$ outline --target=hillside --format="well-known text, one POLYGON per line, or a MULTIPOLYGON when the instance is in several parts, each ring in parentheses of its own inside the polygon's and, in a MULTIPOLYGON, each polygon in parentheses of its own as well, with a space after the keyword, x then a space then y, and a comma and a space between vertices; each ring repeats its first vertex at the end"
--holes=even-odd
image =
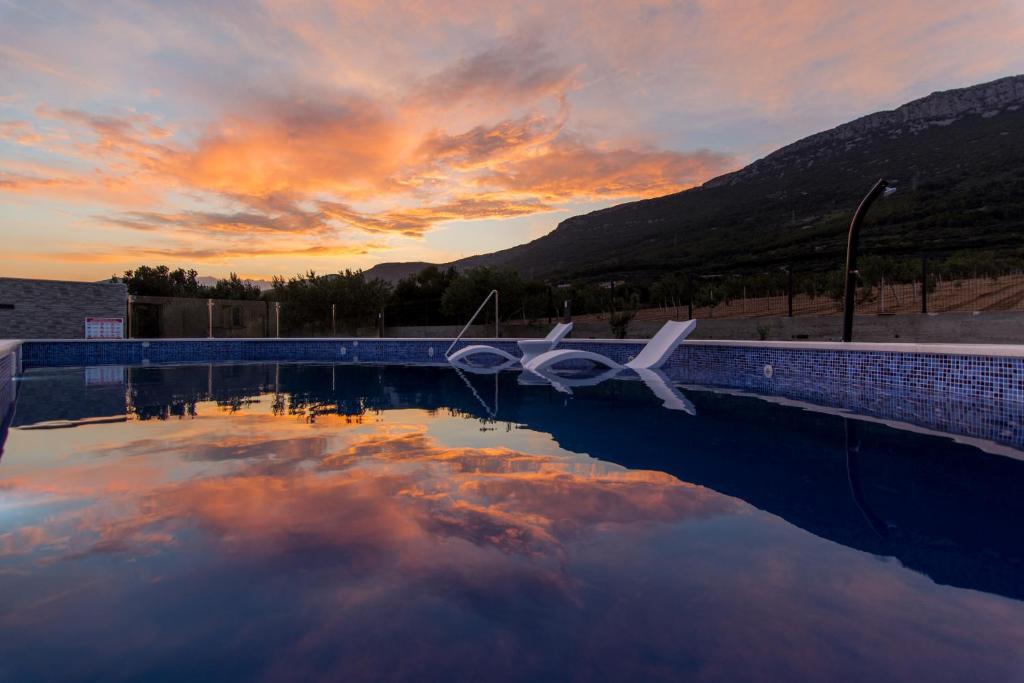
POLYGON ((786 264, 805 270, 834 268, 844 252, 846 230, 852 210, 871 184, 881 176, 896 182, 898 193, 875 208, 863 234, 865 251, 892 254, 942 253, 967 248, 1024 248, 1024 76, 1014 76, 971 87, 935 93, 892 110, 872 114, 790 144, 736 172, 713 179, 702 186, 664 197, 628 203, 568 219, 547 235, 521 246, 454 262, 460 269, 484 264, 512 267, 529 277, 560 278, 650 277, 667 269, 705 273, 773 269, 786 264))
POLYGON ((365 271, 365 274, 368 279, 380 279, 393 284, 408 276, 419 272, 432 264, 425 262, 391 262, 376 265, 365 271))

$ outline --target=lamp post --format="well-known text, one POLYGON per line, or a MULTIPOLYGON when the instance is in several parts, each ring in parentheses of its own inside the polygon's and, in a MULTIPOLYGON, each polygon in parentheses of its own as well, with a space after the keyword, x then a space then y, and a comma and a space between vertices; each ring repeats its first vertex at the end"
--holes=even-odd
POLYGON ((855 305, 855 293, 858 273, 857 268, 857 261, 860 232, 864 217, 871 206, 883 193, 887 195, 896 190, 888 187, 888 181, 884 179, 879 179, 863 199, 857 209, 851 221, 849 232, 845 271, 844 311, 843 319, 842 342, 852 342, 852 330, 855 305))

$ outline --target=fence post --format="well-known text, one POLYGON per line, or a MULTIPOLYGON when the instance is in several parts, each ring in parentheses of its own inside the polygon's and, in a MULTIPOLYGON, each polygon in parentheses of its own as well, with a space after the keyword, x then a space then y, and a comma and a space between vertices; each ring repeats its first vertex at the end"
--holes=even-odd
POLYGON ((378 337, 383 339, 384 335, 384 314, 382 310, 378 315, 378 337))
POLYGON ((788 276, 787 281, 787 317, 793 317, 794 286, 794 276, 791 267, 787 267, 787 272, 788 276))
POLYGON ((213 299, 207 299, 208 317, 208 338, 213 338, 212 325, 212 321, 213 299))
POLYGON ((500 322, 500 316, 499 301, 500 293, 495 289, 495 338, 500 338, 500 330, 499 326, 500 322))
POLYGON ((332 337, 336 337, 336 304, 331 303, 331 308, 332 332, 332 337))
POLYGON ((688 286, 688 320, 694 320, 694 313, 693 298, 694 294, 693 289, 693 280, 692 275, 688 274, 687 276, 688 286))
POLYGON ((132 325, 133 319, 132 315, 133 301, 134 297, 131 295, 127 295, 126 322, 126 338, 131 339, 132 337, 132 325))
POLYGON ((275 319, 275 337, 278 338, 280 337, 280 309, 281 305, 279 301, 274 303, 275 319))
POLYGON ((572 322, 571 304, 571 300, 566 299, 568 300, 564 300, 564 304, 563 323, 568 323, 572 322))
POLYGON ((927 298, 928 294, 928 257, 924 256, 922 259, 922 281, 921 288, 922 314, 927 314, 928 312, 927 298))

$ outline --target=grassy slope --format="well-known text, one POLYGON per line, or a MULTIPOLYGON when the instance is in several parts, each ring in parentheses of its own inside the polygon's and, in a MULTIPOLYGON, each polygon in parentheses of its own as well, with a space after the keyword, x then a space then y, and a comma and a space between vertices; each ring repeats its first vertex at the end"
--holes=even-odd
POLYGON ((651 277, 670 269, 704 273, 767 270, 787 264, 803 270, 834 268, 843 255, 848 219, 860 198, 879 176, 897 181, 899 192, 875 208, 863 234, 865 251, 898 255, 943 252, 966 248, 1024 248, 1024 108, 988 117, 973 114, 951 124, 900 135, 878 134, 863 137, 850 146, 833 142, 787 147, 727 179, 666 197, 625 204, 564 221, 555 231, 524 246, 464 260, 459 265, 493 264, 510 266, 531 277, 561 278, 651 277))

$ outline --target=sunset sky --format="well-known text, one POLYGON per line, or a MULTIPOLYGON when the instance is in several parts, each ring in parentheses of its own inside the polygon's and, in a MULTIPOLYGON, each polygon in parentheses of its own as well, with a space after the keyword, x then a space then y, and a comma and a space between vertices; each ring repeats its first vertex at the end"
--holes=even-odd
POLYGON ((511 246, 543 235, 568 216, 635 198, 661 195, 693 186, 806 135, 932 92, 1024 72, 1024 3, 1019 0, 772 1, 510 2, 153 2, 0 0, 0 275, 96 280, 142 263, 195 267, 201 274, 264 277, 313 270, 328 272, 400 260, 444 261, 511 246))

